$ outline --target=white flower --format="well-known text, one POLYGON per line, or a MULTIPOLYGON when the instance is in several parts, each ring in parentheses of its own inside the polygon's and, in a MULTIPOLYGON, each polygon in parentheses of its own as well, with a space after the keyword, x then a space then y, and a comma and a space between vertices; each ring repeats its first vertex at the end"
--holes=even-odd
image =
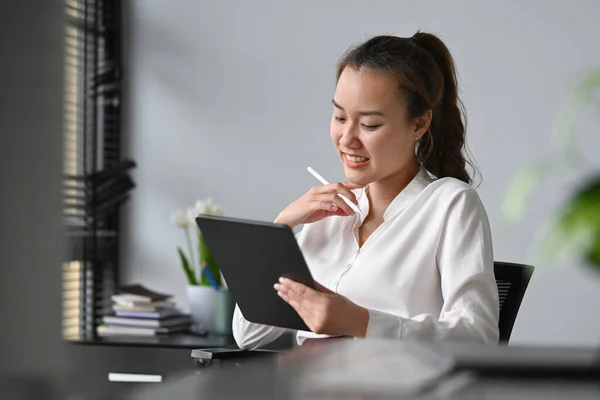
POLYGON ((194 206, 187 209, 180 209, 176 210, 171 213, 171 222, 178 227, 185 229, 191 227, 198 227, 195 220, 197 216, 201 214, 208 215, 220 216, 224 215, 223 209, 217 205, 213 203, 211 197, 204 200, 197 200, 194 206))
POLYGON ((188 228, 190 223, 189 222, 188 214, 183 210, 176 210, 172 212, 171 217, 171 222, 175 225, 181 228, 188 228))
POLYGON ((195 222, 196 217, 201 213, 197 211, 196 207, 192 207, 192 208, 187 209, 186 214, 188 221, 189 225, 192 226, 197 227, 196 220, 195 222))
POLYGON ((222 208, 217 205, 213 203, 212 199, 210 197, 202 201, 201 200, 197 200, 193 208, 193 209, 197 216, 199 214, 212 215, 219 216, 224 214, 222 208))

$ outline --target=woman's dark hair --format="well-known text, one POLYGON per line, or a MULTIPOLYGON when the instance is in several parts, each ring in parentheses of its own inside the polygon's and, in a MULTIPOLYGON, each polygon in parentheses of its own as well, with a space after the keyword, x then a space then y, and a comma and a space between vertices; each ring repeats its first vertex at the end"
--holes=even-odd
POLYGON ((408 117, 412 119, 418 117, 431 109, 433 114, 429 130, 424 134, 417 145, 416 153, 417 159, 427 170, 438 178, 453 177, 470 184, 472 180, 466 169, 467 164, 474 168, 463 154, 465 143, 465 129, 466 119, 463 105, 458 96, 457 78, 453 59, 446 45, 435 35, 418 31, 413 37, 406 38, 391 36, 376 36, 345 53, 337 67, 337 81, 347 66, 358 70, 363 68, 373 71, 390 73, 398 80, 398 89, 408 105, 408 117))

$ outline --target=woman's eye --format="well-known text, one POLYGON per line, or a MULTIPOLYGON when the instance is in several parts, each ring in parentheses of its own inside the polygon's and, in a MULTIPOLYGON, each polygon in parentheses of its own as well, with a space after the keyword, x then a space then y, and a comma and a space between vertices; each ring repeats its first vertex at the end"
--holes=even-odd
POLYGON ((377 125, 370 125, 362 124, 362 127, 367 130, 375 130, 381 126, 381 124, 377 125))
POLYGON ((345 122, 345 118, 336 116, 335 115, 335 119, 339 122, 345 122))

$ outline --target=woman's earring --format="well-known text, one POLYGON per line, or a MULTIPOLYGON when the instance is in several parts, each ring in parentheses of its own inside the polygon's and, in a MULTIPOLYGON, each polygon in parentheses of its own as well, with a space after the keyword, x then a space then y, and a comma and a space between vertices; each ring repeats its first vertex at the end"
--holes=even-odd
POLYGON ((419 152, 421 144, 422 146, 423 140, 423 136, 425 135, 422 135, 422 136, 415 139, 415 143, 414 147, 415 157, 416 157, 419 164, 422 165, 423 165, 423 161, 422 157, 419 157, 419 152))
MULTIPOLYGON (((417 138, 416 140, 415 138, 414 147, 414 152, 415 156, 418 156, 419 142, 419 138, 417 138)), ((417 158, 418 160, 418 157, 417 158)), ((419 161, 420 163, 420 160, 419 161)))

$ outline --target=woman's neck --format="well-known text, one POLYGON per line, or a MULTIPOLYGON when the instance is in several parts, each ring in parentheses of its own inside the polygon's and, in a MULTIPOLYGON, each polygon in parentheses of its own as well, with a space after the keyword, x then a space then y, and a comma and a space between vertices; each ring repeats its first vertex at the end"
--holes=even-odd
POLYGON ((414 178, 418 173, 420 169, 419 164, 414 163, 404 168, 397 173, 375 182, 368 184, 367 193, 370 208, 369 215, 370 219, 382 219, 385 212, 390 204, 398 195, 414 178))

